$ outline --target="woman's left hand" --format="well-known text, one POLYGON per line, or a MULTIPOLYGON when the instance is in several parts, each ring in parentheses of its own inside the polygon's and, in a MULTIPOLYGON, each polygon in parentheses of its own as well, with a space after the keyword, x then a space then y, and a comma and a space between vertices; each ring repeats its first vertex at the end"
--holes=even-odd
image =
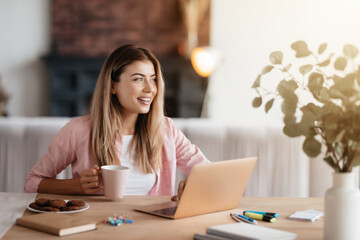
POLYGON ((99 166, 95 165, 94 164, 93 168, 86 169, 83 171, 82 171, 80 180, 81 186, 81 190, 82 194, 89 195, 98 194, 100 191, 100 178, 99 180, 100 174, 100 170, 99 166))
POLYGON ((186 185, 187 180, 183 180, 181 181, 180 181, 178 186, 178 190, 176 191, 179 193, 171 198, 172 201, 176 201, 176 202, 180 200, 186 185))

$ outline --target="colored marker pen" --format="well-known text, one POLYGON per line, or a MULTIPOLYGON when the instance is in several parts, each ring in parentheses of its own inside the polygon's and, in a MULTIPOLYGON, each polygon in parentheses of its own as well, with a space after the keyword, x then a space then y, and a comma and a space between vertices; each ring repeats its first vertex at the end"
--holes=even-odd
POLYGON ((242 221, 244 222, 253 224, 257 224, 257 221, 253 219, 246 216, 244 216, 240 214, 235 214, 236 216, 237 217, 242 221))
POLYGON ((276 218, 278 217, 278 213, 266 212, 256 211, 247 210, 243 211, 244 216, 246 212, 256 213, 258 214, 271 216, 276 218))
POLYGON ((266 215, 258 214, 256 213, 246 212, 245 215, 246 216, 253 219, 260 220, 268 222, 275 222, 276 220, 276 218, 266 215))

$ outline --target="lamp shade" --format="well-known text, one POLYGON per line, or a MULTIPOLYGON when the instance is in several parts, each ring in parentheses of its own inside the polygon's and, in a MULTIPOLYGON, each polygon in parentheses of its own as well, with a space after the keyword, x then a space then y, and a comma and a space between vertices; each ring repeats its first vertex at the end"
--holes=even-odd
POLYGON ((196 47, 192 52, 191 57, 191 61, 192 65, 197 73, 198 74, 203 77, 207 77, 211 75, 216 67, 217 61, 217 56, 212 52, 210 48, 204 47, 196 47))

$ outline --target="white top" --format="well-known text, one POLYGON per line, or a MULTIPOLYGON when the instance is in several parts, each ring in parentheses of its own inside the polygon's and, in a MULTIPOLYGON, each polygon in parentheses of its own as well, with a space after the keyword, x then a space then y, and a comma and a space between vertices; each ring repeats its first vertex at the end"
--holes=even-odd
POLYGON ((129 146, 132 139, 134 135, 122 135, 122 152, 120 157, 121 165, 128 167, 130 170, 128 177, 126 186, 125 195, 148 195, 148 193, 153 187, 156 181, 156 177, 155 173, 147 174, 142 173, 139 169, 134 166, 134 160, 135 152, 133 151, 129 160, 129 146))

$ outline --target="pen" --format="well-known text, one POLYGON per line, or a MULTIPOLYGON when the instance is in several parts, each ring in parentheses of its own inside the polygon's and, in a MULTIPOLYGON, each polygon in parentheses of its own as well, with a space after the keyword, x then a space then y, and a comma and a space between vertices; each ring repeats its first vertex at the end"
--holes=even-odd
POLYGON ((246 212, 256 213, 258 214, 271 216, 276 218, 278 217, 278 213, 266 212, 256 211, 246 210, 243 212, 244 216, 246 212))
POLYGON ((256 213, 246 212, 245 215, 246 216, 253 219, 260 220, 268 222, 275 222, 276 220, 277 219, 271 216, 259 214, 256 213))
POLYGON ((235 220, 237 222, 241 222, 241 220, 235 216, 235 214, 230 213, 230 215, 234 221, 235 220))
POLYGON ((244 216, 240 214, 232 214, 236 216, 235 217, 244 222, 252 224, 257 224, 257 221, 248 217, 244 216))

